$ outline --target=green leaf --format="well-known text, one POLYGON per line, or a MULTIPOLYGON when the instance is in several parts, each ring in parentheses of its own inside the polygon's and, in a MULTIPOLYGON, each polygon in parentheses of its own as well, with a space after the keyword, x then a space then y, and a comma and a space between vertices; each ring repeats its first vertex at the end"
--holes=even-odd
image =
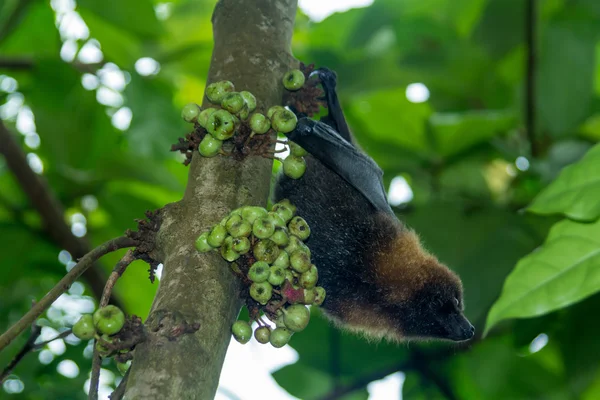
POLYGON ((590 22, 577 20, 556 23, 548 27, 543 38, 542 47, 543 51, 539 61, 537 104, 543 126, 555 136, 567 134, 586 118, 590 110, 594 87, 595 52, 597 29, 590 22))
POLYGON ((141 156, 161 160, 173 156, 170 152, 171 144, 176 143, 178 137, 184 136, 185 131, 191 129, 183 121, 178 110, 173 105, 171 96, 172 88, 165 82, 158 79, 144 78, 132 73, 131 83, 126 88, 127 105, 131 108, 133 116, 130 128, 125 134, 128 142, 130 151, 141 156))
POLYGON ((512 112, 486 110, 488 111, 470 111, 462 113, 436 113, 432 115, 430 119, 431 127, 439 154, 446 157, 453 155, 472 147, 478 144, 486 142, 495 136, 504 133, 510 129, 515 127, 516 119, 512 112))
POLYGON ((425 103, 418 104, 409 102, 406 97, 404 88, 375 92, 367 95, 359 96, 350 104, 350 108, 361 128, 370 135, 373 139, 384 140, 417 153, 426 153, 430 151, 430 147, 426 137, 425 122, 432 112, 429 105, 425 103))
POLYGON ((156 17, 153 6, 153 2, 148 0, 107 0, 103 1, 91 0, 78 0, 77 4, 80 11, 89 11, 95 14, 99 17, 114 25, 141 37, 150 38, 154 38, 160 35, 162 31, 162 27, 156 17))
POLYGON ((578 162, 563 169, 558 178, 536 197, 527 210, 540 214, 549 214, 560 213, 572 219, 587 221, 595 220, 600 217, 600 176, 600 144, 597 144, 578 162))
POLYGON ((27 7, 22 19, 10 34, 0 42, 0 54, 3 56, 14 55, 33 55, 37 56, 44 55, 57 55, 61 45, 59 36, 56 30, 54 21, 55 17, 52 10, 47 2, 34 2, 27 7))
POLYGON ((575 303, 600 290, 600 220, 590 224, 585 224, 564 220, 553 226, 544 245, 521 260, 506 280, 501 296, 492 307, 488 315, 485 332, 487 332, 500 321, 510 318, 524 318, 542 315, 575 303))
POLYGON ((283 367, 272 374, 274 378, 280 386, 287 390, 290 394, 301 399, 315 399, 320 397, 332 390, 334 385, 333 378, 329 375, 320 371, 298 363, 283 367))

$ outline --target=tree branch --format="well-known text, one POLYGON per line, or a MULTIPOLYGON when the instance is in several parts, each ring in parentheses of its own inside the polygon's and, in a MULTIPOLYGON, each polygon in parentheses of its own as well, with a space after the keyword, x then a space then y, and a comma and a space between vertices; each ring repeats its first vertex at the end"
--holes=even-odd
POLYGON ((535 101, 536 97, 535 73, 536 69, 536 20, 537 16, 536 5, 536 0, 526 0, 525 27, 525 37, 527 53, 526 66, 526 77, 525 100, 526 106, 525 115, 527 136, 530 144, 531 154, 532 157, 537 157, 539 152, 536 140, 536 105, 535 101))
POLYGON ((34 323, 31 326, 31 334, 27 341, 23 347, 11 361, 7 367, 5 368, 0 376, 0 384, 2 384, 7 377, 11 374, 14 369, 35 346, 35 342, 41 333, 41 327, 34 323))
POLYGON ((67 291, 73 282, 90 267, 92 266, 93 262, 108 253, 124 248, 136 246, 139 242, 124 236, 109 241, 99 246, 87 254, 59 281, 57 285, 53 288, 38 302, 34 305, 30 311, 26 314, 0 337, 0 351, 10 344, 13 340, 37 319, 43 312, 47 310, 54 301, 62 294, 67 291))
MULTIPOLYGON (((111 297, 112 291, 117 281, 122 275, 130 264, 135 261, 135 257, 132 251, 128 250, 126 254, 121 259, 114 268, 104 288, 102 296, 99 303, 98 309, 107 306, 111 297)), ((101 364, 102 359, 96 346, 94 346, 92 361, 91 377, 90 381, 89 398, 91 400, 98 400, 98 388, 100 376, 101 364)))
MULTIPOLYGON (((28 164, 26 156, 4 124, 0 121, 0 152, 4 157, 9 168, 32 204, 40 215, 45 229, 56 244, 70 253, 75 260, 90 252, 91 247, 87 241, 74 235, 64 219, 64 211, 62 206, 44 178, 32 171, 28 164)), ((84 276, 96 297, 100 299, 104 286, 105 276, 100 267, 88 269, 84 276)))
MULTIPOLYGON (((204 158, 194 151, 184 198, 165 207, 161 227, 157 235, 157 255, 163 263, 163 276, 148 320, 156 319, 167 313, 176 313, 184 317, 186 321, 200 324, 199 331, 170 340, 154 335, 136 347, 125 398, 195 399, 204 400, 213 399, 217 390, 221 368, 231 336, 231 326, 238 314, 241 304, 239 297, 240 284, 230 271, 225 261, 216 253, 199 254, 194 247, 195 239, 231 209, 243 205, 267 205, 273 160, 250 156, 241 162, 228 157, 204 158)), ((213 16, 214 48, 207 83, 225 79, 232 81, 238 90, 249 90, 257 97, 259 112, 264 112, 272 105, 281 104, 283 91, 280 79, 286 71, 298 64, 291 54, 291 39, 297 4, 296 0, 222 0, 217 3, 213 16)))

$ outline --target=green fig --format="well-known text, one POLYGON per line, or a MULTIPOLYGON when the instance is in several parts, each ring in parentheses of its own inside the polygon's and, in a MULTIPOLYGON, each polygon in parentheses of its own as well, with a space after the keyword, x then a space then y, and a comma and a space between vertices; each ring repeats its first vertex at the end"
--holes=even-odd
POLYGON ((221 140, 217 139, 212 136, 207 134, 204 137, 199 145, 198 150, 201 155, 205 157, 210 158, 216 156, 220 151, 223 143, 221 140))
POLYGON ((215 82, 208 85, 206 89, 206 96, 211 102, 216 104, 220 104, 226 94, 231 93, 229 92, 234 92, 235 88, 233 83, 229 81, 218 81, 220 82, 215 82))
POLYGON ((206 128, 207 123, 209 117, 218 109, 210 107, 203 110, 200 113, 198 120, 199 125, 205 128, 206 128))
POLYGON ((195 242, 195 247, 199 252, 204 253, 213 250, 213 247, 209 245, 207 240, 208 238, 209 232, 207 231, 208 232, 203 232, 197 239, 195 242))
POLYGON ((194 103, 190 103, 183 107, 182 112, 182 118, 187 122, 192 122, 190 123, 196 122, 200 113, 200 109, 198 105, 194 103))
POLYGON ((219 224, 213 227, 210 232, 207 238, 207 243, 214 248, 220 247, 224 241, 227 236, 227 232, 226 228, 219 224))
POLYGON ((290 340, 293 333, 287 329, 282 327, 278 327, 271 332, 270 338, 270 342, 272 346, 276 348, 280 348, 286 345, 290 340))
POLYGON ((253 253, 255 258, 260 261, 264 261, 271 264, 276 260, 280 253, 280 250, 276 243, 269 239, 262 239, 255 244, 253 248, 253 253))
POLYGON ((283 161, 283 170, 285 175, 292 179, 300 179, 304 174, 306 170, 306 162, 304 158, 290 155, 283 161))
POLYGON ((252 328, 248 322, 240 320, 235 322, 232 326, 232 333, 234 337, 238 342, 242 344, 246 344, 250 340, 252 336, 252 328))
POLYGON ((244 99, 239 93, 235 92, 231 92, 226 94, 223 98, 221 104, 222 108, 228 111, 233 114, 235 114, 242 110, 245 103, 244 99))
POLYGON ((270 120, 262 114, 258 113, 254 113, 250 118, 250 127, 254 133, 259 134, 263 134, 269 131, 271 124, 270 120))
POLYGON ((123 328, 125 321, 125 315, 119 308, 113 305, 108 305, 97 310, 93 315, 93 323, 97 330, 101 333, 109 335, 113 335, 119 332, 123 328))
POLYGON ((82 340, 89 340, 93 338, 96 332, 96 330, 94 325, 93 318, 91 314, 84 314, 74 325, 72 329, 73 334, 78 338, 82 340))
POLYGON ((254 333, 255 338, 259 343, 264 344, 269 343, 270 339, 271 331, 268 326, 264 326, 257 328, 254 333))
POLYGON ((287 90, 292 91, 296 91, 300 89, 304 85, 305 81, 305 76, 303 72, 298 69, 294 69, 287 72, 284 76, 282 80, 284 86, 287 90))
POLYGON ((228 111, 224 110, 218 110, 211 114, 208 119, 206 128, 211 135, 216 139, 222 140, 226 140, 230 138, 234 135, 235 127, 235 122, 234 118, 228 111))
POLYGON ((279 286, 283 284, 285 280, 285 269, 274 265, 270 267, 270 273, 268 278, 268 282, 272 285, 275 286, 279 286))
POLYGON ((251 281, 259 283, 267 281, 270 275, 270 268, 269 264, 263 261, 257 261, 251 266, 248 272, 248 277, 251 281))
POLYGON ((288 227, 289 233, 293 235, 298 237, 299 239, 303 241, 307 240, 310 235, 310 229, 308 224, 301 216, 296 216, 289 222, 288 227))
POLYGON ((257 104, 255 96, 250 92, 248 91, 241 91, 240 94, 248 108, 249 112, 251 112, 255 110, 257 104))
POLYGON ((284 322, 286 326, 290 331, 295 332, 299 332, 305 329, 309 322, 310 318, 310 313, 307 307, 301 304, 295 304, 290 306, 283 310, 284 314, 284 322))
POLYGON ((252 298, 256 301, 262 305, 266 305, 272 296, 272 287, 270 283, 266 282, 255 282, 251 284, 249 293, 252 298))

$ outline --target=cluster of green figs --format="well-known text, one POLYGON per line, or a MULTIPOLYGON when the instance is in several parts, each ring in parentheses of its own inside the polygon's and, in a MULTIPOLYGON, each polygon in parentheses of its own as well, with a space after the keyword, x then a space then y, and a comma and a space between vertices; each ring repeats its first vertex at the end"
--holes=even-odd
MULTIPOLYGON (((254 333, 255 340, 264 344, 269 343, 278 348, 286 344, 294 333, 305 329, 310 319, 310 313, 307 305, 321 305, 325 298, 325 290, 317 285, 318 279, 318 269, 311 261, 311 252, 304 242, 310 237, 310 228, 304 219, 296 214, 296 207, 286 199, 274 204, 270 212, 263 207, 247 206, 234 210, 208 231, 201 234, 194 245, 199 252, 220 251, 221 256, 230 263, 235 273, 245 275, 250 297, 259 304, 261 308, 268 310, 266 317, 276 324, 274 329, 259 318, 255 318, 259 326, 254 333), (236 261, 243 256, 248 265, 241 268, 236 261)), ((252 327, 248 322, 239 320, 232 327, 233 336, 240 343, 247 343, 252 337, 252 327)))
MULTIPOLYGON (((219 154, 225 154, 222 149, 224 142, 231 139, 237 134, 242 123, 247 124, 252 132, 250 136, 267 134, 271 129, 283 135, 294 130, 297 124, 297 117, 292 111, 280 105, 271 106, 265 114, 256 112, 257 102, 256 97, 249 91, 236 92, 233 82, 226 80, 210 83, 206 89, 206 97, 214 106, 203 109, 198 105, 194 103, 187 104, 182 111, 182 118, 188 122, 198 124, 208 132, 201 141, 198 147, 199 153, 205 157, 213 157, 219 154)), ((290 178, 298 179, 303 175, 306 168, 306 163, 303 157, 307 153, 296 144, 295 149, 290 148, 291 153, 283 162, 284 173, 290 178)), ((299 90, 304 85, 305 79, 304 73, 296 69, 287 72, 282 79, 283 84, 286 89, 292 91, 299 90)))

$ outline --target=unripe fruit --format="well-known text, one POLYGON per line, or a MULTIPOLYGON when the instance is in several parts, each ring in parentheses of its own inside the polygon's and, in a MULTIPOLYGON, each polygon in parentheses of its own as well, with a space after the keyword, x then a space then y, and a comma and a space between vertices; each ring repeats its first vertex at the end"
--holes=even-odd
POLYGON ((274 223, 275 227, 279 227, 284 228, 286 227, 286 222, 280 215, 273 211, 268 212, 268 213, 266 218, 270 220, 274 223))
POLYGON ((298 179, 302 177, 306 170, 306 162, 304 158, 290 155, 283 161, 283 168, 284 174, 290 178, 294 179, 298 179))
POLYGON ((235 121, 232 115, 228 111, 224 110, 218 110, 211 114, 208 119, 206 128, 211 135, 215 138, 221 140, 226 140, 230 138, 234 135, 235 121))
POLYGON ((277 228, 271 237, 271 241, 272 239, 278 246, 283 247, 287 246, 289 242, 289 237, 285 228, 277 228))
POLYGON ((285 269, 282 268, 277 266, 271 266, 270 269, 270 275, 269 273, 268 281, 271 285, 276 286, 280 286, 285 280, 285 269))
POLYGON ((237 238, 233 238, 232 243, 232 248, 236 253, 241 254, 246 254, 249 250, 250 252, 251 244, 247 237, 239 237, 237 238))
POLYGON ((263 134, 269 131, 271 124, 270 120, 262 114, 256 113, 251 116, 250 121, 250 129, 257 134, 263 134))
POLYGON ((203 109, 200 113, 198 120, 199 125, 205 128, 209 117, 218 109, 210 107, 212 108, 203 109))
POLYGON ((198 148, 200 154, 205 157, 210 158, 216 156, 219 152, 222 146, 223 141, 217 139, 210 135, 205 135, 200 144, 198 148))
POLYGON ((277 203, 273 207, 271 212, 273 212, 280 216, 284 221, 286 223, 291 220, 292 216, 293 217, 294 213, 290 208, 285 205, 277 203))
POLYGON ((293 269, 299 273, 303 273, 309 270, 311 266, 311 262, 310 257, 307 253, 301 250, 295 250, 290 256, 290 263, 293 269))
POLYGON ((227 237, 227 233, 226 228, 219 224, 213 227, 210 232, 207 239, 207 243, 214 248, 220 247, 223 243, 226 237, 227 237))
POLYGON ((271 237, 275 231, 275 226, 273 222, 267 218, 259 218, 254 221, 252 231, 255 237, 262 239, 266 239, 271 237))
POLYGON ((305 329, 309 322, 310 318, 310 313, 307 307, 303 305, 299 304, 294 304, 283 310, 284 314, 284 322, 286 326, 290 331, 295 332, 299 332, 305 329))
POLYGON ((225 95, 221 103, 222 108, 230 112, 230 113, 235 114, 242 110, 245 103, 243 98, 240 94, 236 92, 232 92, 225 95))
POLYGON ((285 251, 290 255, 294 253, 295 251, 299 250, 303 251, 309 255, 310 256, 311 256, 311 252, 309 248, 296 236, 295 235, 291 235, 290 237, 289 235, 289 243, 287 247, 286 245, 285 251))
POLYGON ((296 216, 289 222, 288 227, 290 234, 297 236, 300 240, 305 241, 310 235, 310 229, 306 221, 302 217, 296 216))
POLYGON ((118 333, 124 325, 125 321, 125 315, 119 308, 113 305, 108 305, 97 310, 93 315, 93 321, 94 325, 99 332, 104 334, 111 335, 118 333))
MULTIPOLYGON (((110 356, 111 352, 111 351, 101 340, 97 340, 95 346, 95 347, 98 352, 100 357, 106 357, 110 356)), ((102 335, 102 339, 106 342, 112 343, 110 337, 107 335, 102 335)))
POLYGON ((242 218, 251 224, 253 224, 257 218, 263 218, 267 216, 267 212, 265 208, 254 206, 247 206, 242 208, 242 218))
POLYGON ((199 252, 204 253, 213 250, 213 247, 209 245, 207 240, 208 238, 209 233, 208 231, 203 233, 199 236, 195 242, 195 247, 199 252))
POLYGON ((207 86, 206 91, 206 96, 211 102, 219 105, 227 93, 234 92, 235 88, 232 82, 228 81, 221 81, 215 82, 207 86))
POLYGON ((231 236, 227 236, 224 241, 221 247, 220 251, 222 256, 226 261, 231 262, 235 261, 236 260, 240 257, 240 254, 236 252, 233 248, 233 239, 231 236))
POLYGON ((255 97, 251 92, 247 91, 241 91, 240 94, 244 100, 244 101, 247 106, 249 111, 252 112, 256 107, 256 99, 255 97))
POLYGON ((94 326, 93 318, 91 314, 86 314, 81 316, 81 317, 74 325, 72 329, 73 334, 78 338, 82 340, 89 340, 93 338, 95 334, 96 330, 94 326))
POLYGON ((290 282, 290 284, 294 284, 295 279, 293 272, 289 269, 288 268, 285 272, 285 277, 288 282, 290 282))
POLYGON ((285 251, 281 251, 279 255, 275 261, 274 260, 273 265, 284 269, 284 270, 288 268, 289 264, 289 256, 287 252, 285 251))
POLYGON ((239 320, 235 322, 232 326, 231 330, 234 337, 238 342, 242 344, 246 344, 250 340, 252 336, 252 328, 248 322, 239 320))
POLYGON ((294 91, 298 90, 304 85, 305 81, 305 76, 303 72, 297 69, 294 69, 287 72, 284 76, 282 80, 284 86, 287 90, 294 91))
POLYGON ((285 110, 286 109, 282 106, 280 105, 276 105, 269 108, 269 110, 267 112, 267 116, 271 121, 273 117, 273 116, 276 112, 285 110))
POLYGON ((280 250, 276 243, 275 243, 269 239, 262 239, 255 244, 253 248, 253 253, 255 258, 260 261, 264 261, 271 264, 276 260, 280 253, 280 250))
POLYGON ((326 292, 324 288, 319 286, 314 289, 316 295, 313 304, 319 306, 323 303, 326 297, 326 292))
POLYGON ((196 122, 200 113, 200 109, 198 105, 193 103, 189 103, 183 107, 181 115, 183 119, 187 122, 196 122))
POLYGON ((225 226, 229 234, 234 237, 245 237, 249 236, 252 231, 252 226, 247 221, 243 220, 241 216, 237 214, 233 214, 227 221, 225 226))
POLYGON ((308 153, 306 150, 294 142, 292 141, 288 141, 290 152, 293 156, 302 157, 307 155, 308 153))
POLYGON ((281 327, 279 327, 271 332, 270 338, 270 342, 272 346, 276 348, 280 348, 286 345, 289 341, 293 333, 288 329, 281 327))
POLYGON ((284 109, 285 110, 280 110, 274 113, 271 119, 271 124, 273 128, 279 132, 288 133, 294 130, 297 124, 297 118, 295 114, 290 110, 284 109))
POLYGON ((267 281, 270 276, 270 268, 269 264, 263 261, 258 261, 253 264, 250 268, 248 272, 248 278, 254 282, 260 283, 267 281))
POLYGON ((272 296, 272 287, 270 283, 266 282, 253 282, 250 287, 250 296, 256 301, 262 305, 266 305, 272 296))
POLYGON ((316 293, 315 288, 311 288, 313 289, 304 289, 304 302, 302 303, 309 305, 313 304, 316 298, 316 293))
POLYGON ((128 370, 131 364, 131 360, 128 361, 124 363, 118 362, 116 362, 116 367, 123 377, 124 376, 128 370))
POLYGON ((269 343, 271 334, 269 327, 265 326, 261 327, 260 327, 255 330, 254 335, 255 338, 259 343, 264 344, 269 343))
POLYGON ((297 207, 291 203, 289 199, 283 199, 276 203, 282 206, 284 206, 290 209, 295 216, 296 210, 297 212, 297 207))
POLYGON ((306 289, 311 289, 315 287, 318 280, 318 271, 315 265, 311 265, 310 269, 302 274, 299 279, 299 281, 300 285, 306 289))
POLYGON ((241 120, 247 120, 250 114, 247 104, 244 104, 242 108, 237 114, 241 120))

